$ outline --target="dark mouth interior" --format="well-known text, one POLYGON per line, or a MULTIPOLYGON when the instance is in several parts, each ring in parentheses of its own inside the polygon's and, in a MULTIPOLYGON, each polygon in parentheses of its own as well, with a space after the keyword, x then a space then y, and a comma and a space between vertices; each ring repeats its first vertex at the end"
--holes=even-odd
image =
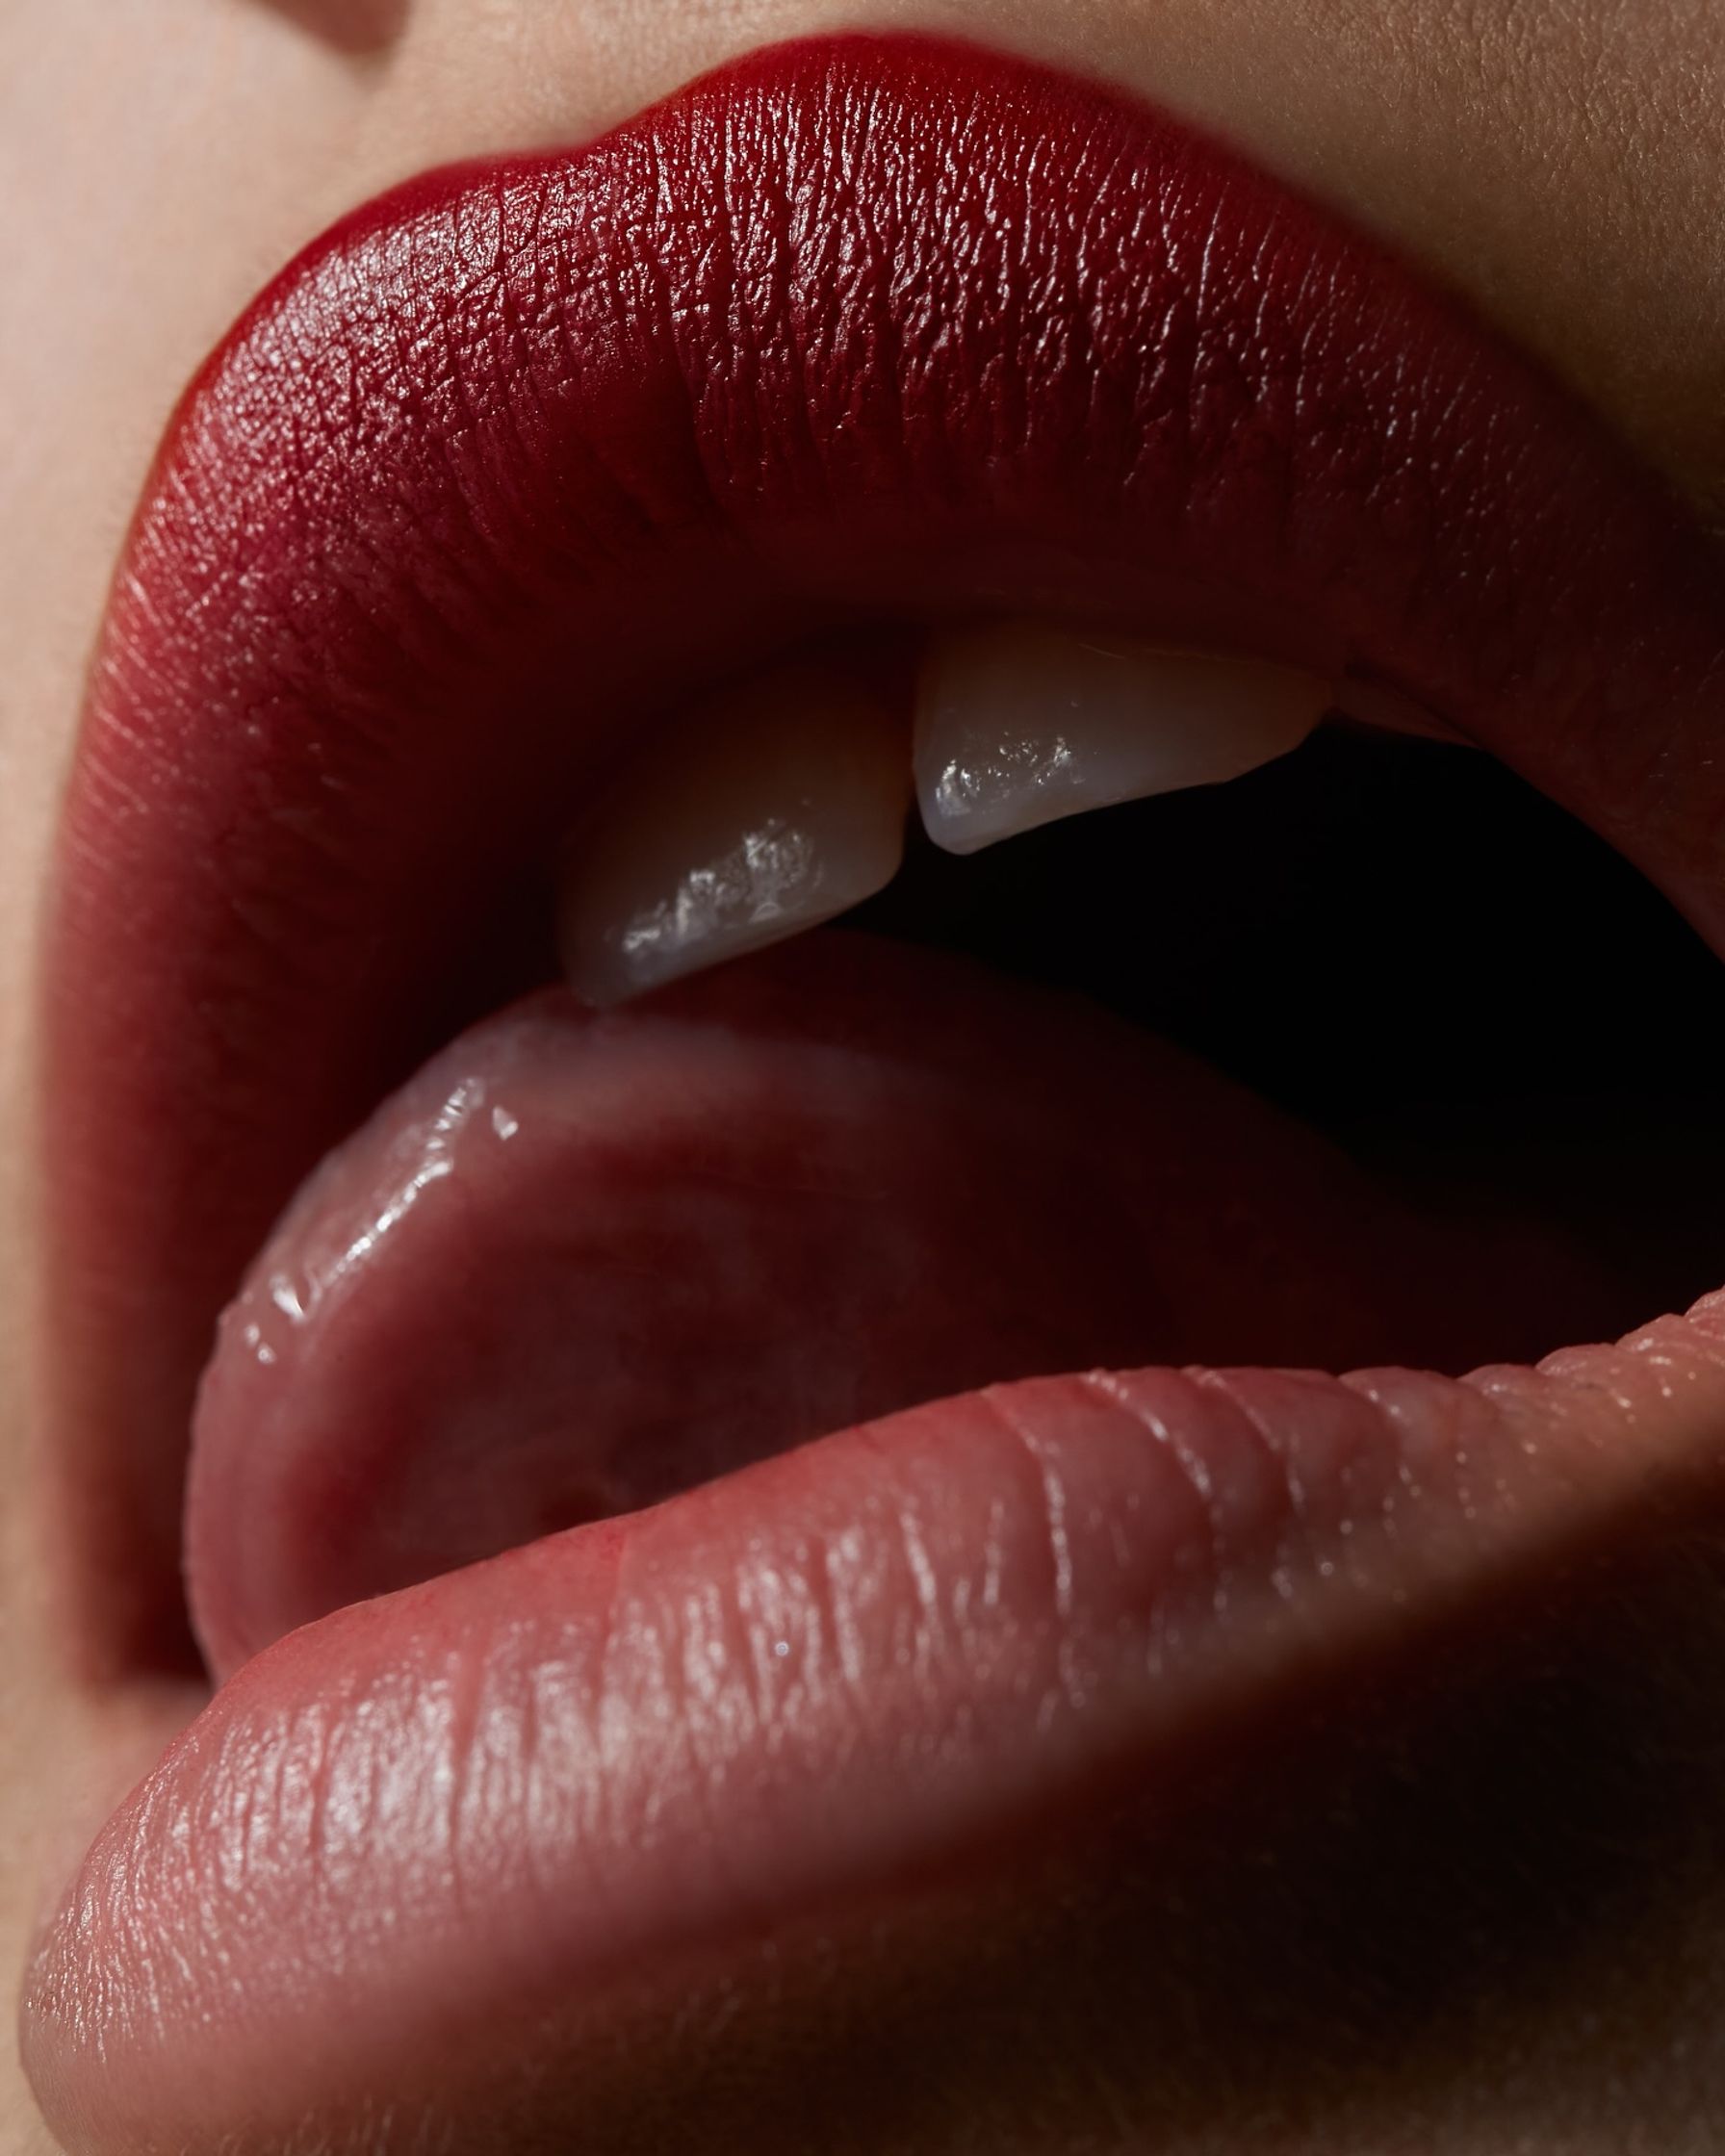
POLYGON ((1688 1302, 1717 1284, 1717 1223, 1725 1197, 1725 1008, 1712 954, 1642 876, 1591 833, 1493 759, 1472 750, 1327 724, 1298 752, 1227 785, 1171 794, 1056 824, 962 860, 914 836, 901 878, 851 919, 874 932, 962 950, 1007 973, 1072 988, 1184 1046, 1319 1129, 1429 1211, 1549 1223, 1599 1266, 1619 1330, 1688 1302))

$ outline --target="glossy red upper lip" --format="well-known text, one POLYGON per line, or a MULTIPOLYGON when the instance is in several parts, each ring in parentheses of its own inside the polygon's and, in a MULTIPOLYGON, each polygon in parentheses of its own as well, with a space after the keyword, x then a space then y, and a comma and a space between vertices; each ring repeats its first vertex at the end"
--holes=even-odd
MULTIPOLYGON (((581 153, 434 175, 358 214, 297 261, 248 313, 191 389, 155 469, 111 603, 67 810, 47 968, 57 1444, 65 1462, 89 1657, 112 1666, 161 1656, 181 1632, 176 1556, 187 1410, 217 1311, 295 1182, 463 1011, 450 976, 647 701, 848 614, 1035 604, 1291 654, 1391 682, 1493 749, 1636 859, 1717 940, 1725 616, 1715 569, 1676 507, 1550 385, 1382 255, 1182 129, 1103 90, 945 44, 857 38, 760 55, 581 153)), ((291 1693, 370 1635, 363 1611, 274 1672, 291 1693)), ((415 1635, 419 1682, 446 1641, 433 1603, 415 1635)), ((247 1676, 228 1732, 270 1707, 269 1679, 247 1676)), ((470 1602, 534 1576, 526 1552, 470 1602)), ((65 2007, 64 1934, 42 2024, 65 2007)))

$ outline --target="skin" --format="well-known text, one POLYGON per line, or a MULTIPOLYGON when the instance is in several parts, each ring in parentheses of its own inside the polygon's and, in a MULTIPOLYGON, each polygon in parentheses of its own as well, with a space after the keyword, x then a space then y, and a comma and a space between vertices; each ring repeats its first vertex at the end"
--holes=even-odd
MULTIPOLYGON (((1711 0, 12 0, 0 14, 0 195, 9 205, 0 342, 0 1970, 13 1968, 83 1838, 194 1703, 132 1687, 86 1696, 61 1667, 54 1642, 54 1557, 34 1438, 33 955, 58 797, 75 734, 84 667, 119 541, 163 424, 187 375, 258 285, 336 215, 399 178, 453 158, 587 137, 713 64, 758 44, 857 23, 959 30, 1108 75, 1219 131, 1428 265, 1560 372, 1725 531, 1725 19, 1711 0)), ((751 2058, 871 2006, 851 2146, 1611 2152, 1712 2147, 1725 2109, 1718 1968, 1725 1964, 1725 1863, 1706 1828, 1725 1794, 1725 1708, 1712 1681, 1725 1630, 1724 1543, 1704 1521, 1506 1627, 1500 1650, 1331 1725, 1326 1767, 1299 1765, 1274 1816, 1231 1784, 1163 1843, 1072 1881, 1063 1917, 996 1911, 997 1966, 947 2021, 948 2066, 931 2081, 915 2032, 929 2020, 929 1978, 811 1979, 785 2018, 762 1985, 751 2058), (890 2086, 926 2090, 913 2116, 886 2106, 890 2086), (1556 1825, 1540 1788, 1566 1792, 1556 1825)), ((725 2147, 686 2123, 710 2103, 702 2039, 655 2063, 650 2016, 619 2069, 614 2145, 725 2147)), ((50 2146, 11 2061, 0 2061, 0 2149, 50 2146)), ((794 2114, 799 2082, 780 2066, 755 2074, 794 2114)), ((757 2144, 771 2144, 748 2094, 732 2097, 757 2144)))

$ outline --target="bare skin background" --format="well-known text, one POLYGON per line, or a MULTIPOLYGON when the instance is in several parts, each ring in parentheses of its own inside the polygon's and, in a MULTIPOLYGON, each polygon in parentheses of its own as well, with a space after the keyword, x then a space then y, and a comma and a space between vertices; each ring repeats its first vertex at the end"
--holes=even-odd
MULTIPOLYGON (((1725 153, 1716 127, 1725 31, 1710 6, 1656 5, 1191 5, 704 6, 442 0, 271 8, 246 0, 14 0, 0 26, 0 168, 10 205, 0 389, 9 415, 0 487, 11 512, 0 554, 5 692, 0 693, 0 1459, 5 1467, 0 1876, 6 1961, 20 1963, 27 1929, 87 1831, 156 1749, 183 1702, 77 1697, 58 1668, 49 1604, 53 1554, 43 1539, 30 1454, 34 1223, 29 1137, 33 935, 55 804, 76 721, 83 669, 116 550, 164 419, 188 372, 253 289, 332 217, 389 183, 449 158, 582 139, 732 53, 813 31, 863 22, 960 30, 1103 73, 1221 132, 1443 274, 1567 378, 1695 500, 1725 501, 1725 438, 1716 391, 1725 353, 1725 153)), ((1500 1938, 1472 2072, 1452 2051, 1405 2058, 1403 2085, 1371 2092, 1360 2145, 1383 2146, 1386 2120, 1413 2145, 1485 2153, 1518 2143, 1614 2150, 1661 2104, 1666 2148, 1725 2092, 1710 1970, 1725 1925, 1725 1885, 1698 1835, 1725 1730, 1707 1680, 1723 1605, 1704 1568, 1655 1564, 1634 1588, 1635 1622, 1596 1623, 1596 1639, 1623 1640, 1620 1683, 1579 1643, 1569 1650, 1597 1674, 1588 1735, 1554 1730, 1544 1763, 1572 1778, 1609 1755, 1615 1780, 1578 1810, 1599 1845, 1594 1923, 1558 1986, 1536 1949, 1500 1938), (1489 2070, 1492 2048, 1525 2056, 1515 2075, 1489 2070)), ((1073 2057, 1071 2107, 1108 2120, 1123 2055, 1104 2044, 1105 2075, 1073 2057)), ((22 2086, 0 2082, 0 2146, 45 2147, 22 2086)), ((1477 1722, 1447 1758, 1495 1758, 1477 1722)), ((1238 2146, 1217 2108, 1193 2133, 1238 2146)))

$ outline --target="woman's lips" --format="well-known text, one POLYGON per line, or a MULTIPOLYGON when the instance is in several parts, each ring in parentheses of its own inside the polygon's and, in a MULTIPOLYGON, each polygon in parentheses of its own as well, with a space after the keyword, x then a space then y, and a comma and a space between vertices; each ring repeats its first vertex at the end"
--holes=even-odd
MULTIPOLYGON (((185 1431, 218 1313, 282 1204, 322 1153, 462 1017, 462 967, 650 705, 782 642, 868 611, 939 614, 1007 602, 1353 668, 1487 744, 1635 858, 1718 939, 1722 606, 1715 569, 1665 498, 1541 380, 1386 259, 1173 123, 1094 88, 944 44, 858 38, 759 56, 579 154, 436 176, 355 216, 266 293, 193 384, 159 459, 112 600, 70 800, 48 964, 57 1418, 89 1657, 135 1664, 174 1636, 185 1431)), ((612 1969, 836 1890, 866 1887, 1057 1801, 1266 1689, 1601 1530, 1633 1496, 1708 1472, 1725 1411, 1713 1319, 1553 1366, 1472 1381, 1174 1376, 1031 1385, 835 1436, 615 1527, 587 1527, 324 1622, 249 1664, 98 1843, 40 1958, 25 2026, 50 2117, 90 2148, 257 2117, 259 2065, 291 2017, 329 2087, 425 2052, 455 2013, 490 2027, 612 1969)))
POLYGON ((581 154, 434 177, 354 216, 267 292, 201 373, 167 439, 116 584, 70 802, 47 968, 60 1409, 97 1659, 181 1638, 175 1557, 187 1417, 216 1316, 274 1215, 316 1159, 470 1011, 450 988, 481 927, 667 685, 871 600, 937 612, 1006 597, 1255 642, 1377 675, 1484 741, 1619 843, 1716 930, 1720 611, 1713 570, 1668 503, 1541 381, 1375 251, 1170 121, 1097 90, 947 46, 859 40, 760 56, 581 154))

